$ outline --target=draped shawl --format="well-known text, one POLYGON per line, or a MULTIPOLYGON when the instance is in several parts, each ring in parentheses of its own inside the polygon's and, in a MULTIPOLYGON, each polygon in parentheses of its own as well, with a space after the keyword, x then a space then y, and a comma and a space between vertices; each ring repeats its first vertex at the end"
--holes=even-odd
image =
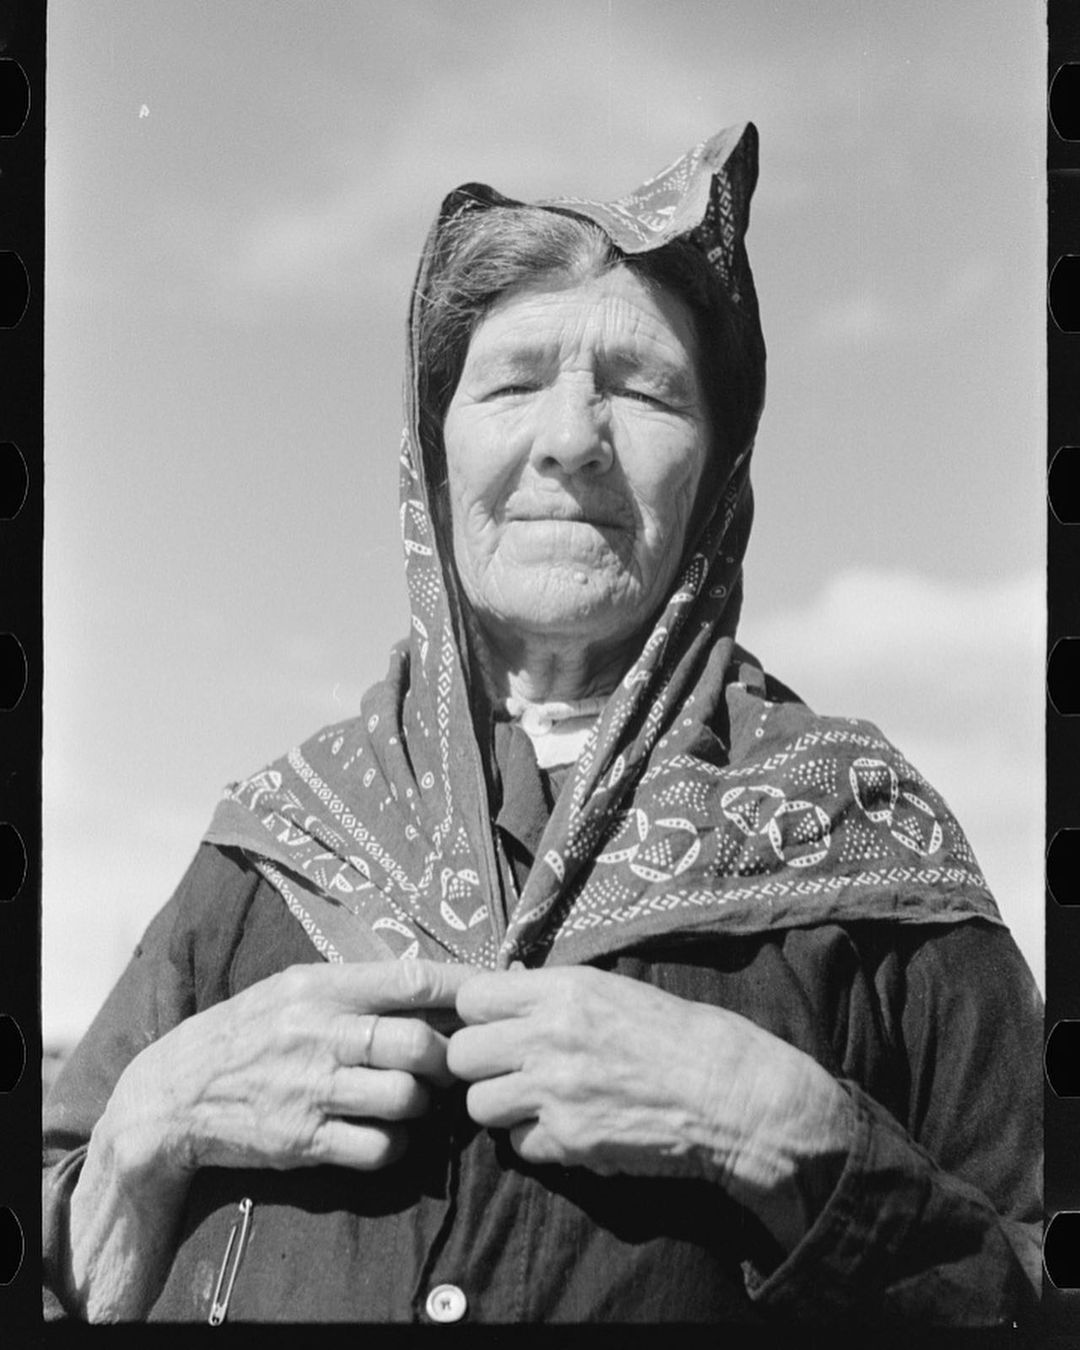
MULTIPOLYGON (((470 691, 465 613, 451 562, 435 533, 428 465, 432 448, 421 445, 417 382, 422 367, 417 318, 439 255, 440 230, 460 212, 520 205, 477 183, 447 196, 425 247, 412 299, 406 427, 401 448, 400 516, 411 617, 410 635, 392 650, 388 675, 364 695, 359 716, 333 724, 256 774, 228 786, 206 837, 210 842, 242 848, 330 961, 423 956, 493 967, 581 962, 644 943, 839 921, 955 922, 979 917, 1001 922, 969 846, 944 802, 872 724, 851 719, 815 717, 801 704, 770 697, 759 668, 734 645, 752 503, 749 472, 753 435, 731 455, 721 488, 687 547, 674 586, 558 796, 526 884, 504 909, 482 753, 470 691), (734 753, 727 711, 733 690, 753 702, 753 728, 734 753)), ((683 237, 702 250, 732 302, 764 381, 764 347, 744 240, 757 172, 757 131, 747 123, 716 134, 626 197, 607 203, 564 198, 538 204, 592 219, 629 255, 683 237)))

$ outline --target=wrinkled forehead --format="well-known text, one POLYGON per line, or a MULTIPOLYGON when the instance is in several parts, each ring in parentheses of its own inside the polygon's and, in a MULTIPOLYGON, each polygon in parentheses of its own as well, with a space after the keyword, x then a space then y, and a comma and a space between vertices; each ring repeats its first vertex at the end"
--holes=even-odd
POLYGON ((499 294, 481 315, 469 339, 465 360, 466 370, 489 364, 542 364, 562 358, 592 358, 620 368, 646 369, 651 366, 671 372, 685 371, 695 383, 700 346, 694 318, 688 305, 672 290, 621 265, 588 277, 549 272, 529 282, 516 285, 499 294))

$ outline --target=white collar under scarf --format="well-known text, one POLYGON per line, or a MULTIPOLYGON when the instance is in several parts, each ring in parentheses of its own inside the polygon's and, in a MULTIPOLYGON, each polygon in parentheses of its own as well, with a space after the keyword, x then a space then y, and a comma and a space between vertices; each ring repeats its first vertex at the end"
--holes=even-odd
POLYGON ((506 709, 509 715, 531 739, 539 768, 545 769, 569 765, 578 759, 607 700, 606 696, 569 701, 532 702, 520 696, 512 696, 506 700, 506 709))

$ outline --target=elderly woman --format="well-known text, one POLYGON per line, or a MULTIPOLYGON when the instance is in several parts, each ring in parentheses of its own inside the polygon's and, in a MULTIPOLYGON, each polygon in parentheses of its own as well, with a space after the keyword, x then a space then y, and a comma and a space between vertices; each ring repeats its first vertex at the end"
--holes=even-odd
POLYGON ((790 1318, 993 1324, 1021 1317, 1038 1282, 1040 1021, 1037 994, 957 825, 936 793, 870 724, 816 716, 734 642, 751 509, 748 464, 764 389, 764 350, 743 239, 756 172, 756 133, 749 125, 718 134, 627 199, 523 206, 473 183, 447 197, 424 253, 411 312, 412 373, 400 503, 413 627, 357 718, 332 727, 228 792, 190 869, 57 1082, 48 1107, 45 1224, 51 1307, 94 1320, 761 1321, 790 1318))

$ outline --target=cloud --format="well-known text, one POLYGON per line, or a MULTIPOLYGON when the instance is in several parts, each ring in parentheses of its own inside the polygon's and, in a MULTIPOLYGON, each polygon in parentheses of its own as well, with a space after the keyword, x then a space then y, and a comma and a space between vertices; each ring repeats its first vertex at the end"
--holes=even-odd
POLYGON ((995 662, 1034 651, 1042 639, 1045 580, 1035 572, 992 583, 952 582, 904 570, 851 567, 838 572, 810 607, 762 616, 754 621, 755 632, 803 666, 812 677, 853 679, 856 687, 870 671, 881 673, 894 660, 899 662, 905 679, 942 674, 942 660, 978 679, 979 663, 989 657, 995 662))
POLYGON ((968 775, 964 766, 979 754, 992 754, 1033 771, 1041 764, 1041 732, 1043 712, 1044 579, 1034 572, 993 583, 952 582, 898 570, 852 568, 838 573, 813 603, 798 610, 747 618, 740 636, 773 671, 823 713, 863 717, 878 723, 888 735, 916 739, 931 749, 932 758, 953 763, 966 798, 984 800, 996 791, 983 774, 968 775))

